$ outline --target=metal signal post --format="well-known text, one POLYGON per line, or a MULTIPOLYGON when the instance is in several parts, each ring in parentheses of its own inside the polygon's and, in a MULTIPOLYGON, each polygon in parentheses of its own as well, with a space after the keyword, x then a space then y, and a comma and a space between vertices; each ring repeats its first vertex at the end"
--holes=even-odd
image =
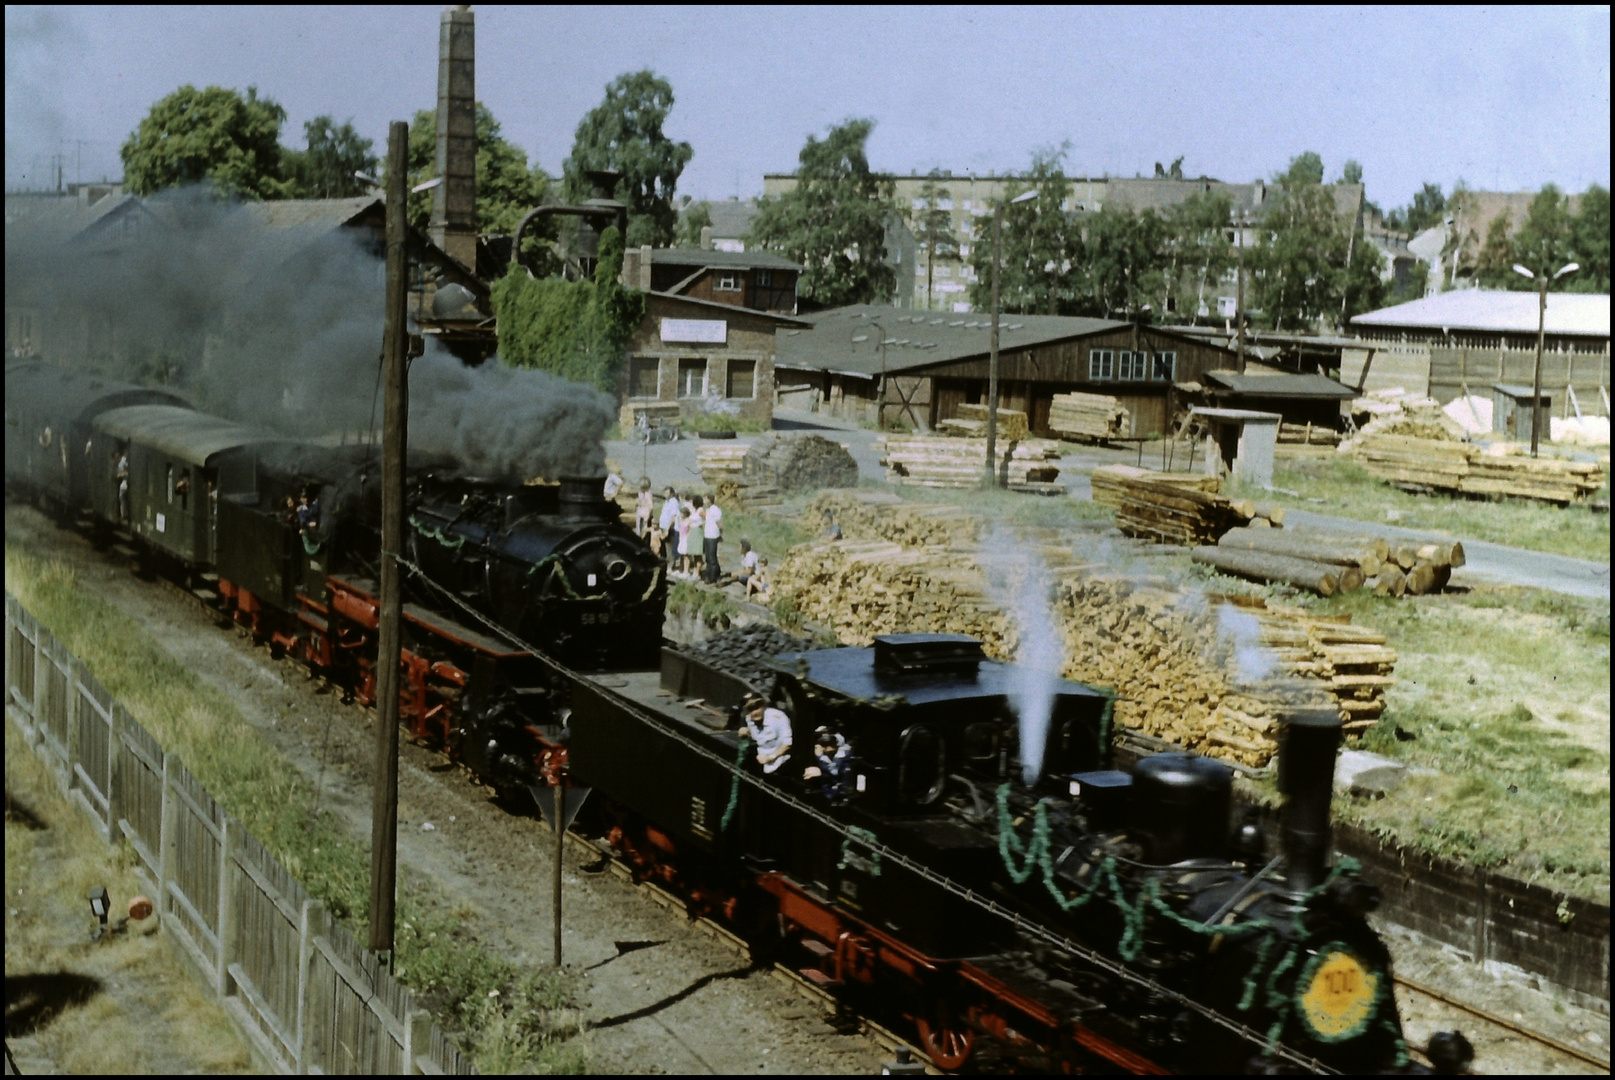
POLYGON ((390 959, 394 944, 396 888, 396 868, 401 591, 398 560, 403 539, 405 452, 407 437, 407 223, 406 219, 408 125, 402 121, 390 124, 386 181, 386 266, 385 325, 383 345, 384 389, 380 602, 376 673, 377 677, 376 756, 373 778, 373 804, 369 949, 390 959))

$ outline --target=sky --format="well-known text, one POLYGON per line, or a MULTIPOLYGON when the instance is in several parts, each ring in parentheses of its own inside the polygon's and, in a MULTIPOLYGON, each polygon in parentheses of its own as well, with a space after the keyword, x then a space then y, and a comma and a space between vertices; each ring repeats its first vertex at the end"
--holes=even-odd
MULTIPOLYGON (((671 82, 677 99, 665 131, 695 148, 678 190, 701 199, 759 195, 764 173, 792 171, 805 138, 851 116, 877 121, 868 149, 873 168, 899 173, 944 168, 962 174, 1024 169, 1035 149, 1066 146, 1068 176, 1133 176, 1183 156, 1185 174, 1243 183, 1270 176, 1305 149, 1320 153, 1332 180, 1349 157, 1362 163, 1369 197, 1386 208, 1405 204, 1424 181, 1496 190, 1533 190, 1550 181, 1571 192, 1610 183, 1610 8, 1410 8, 737 8, 477 8, 477 97, 491 108, 509 138, 552 175, 559 172, 579 122, 616 74, 648 67, 671 82)), ((120 176, 119 147, 155 102, 184 83, 258 89, 288 110, 282 143, 301 148, 304 121, 325 113, 352 122, 384 152, 387 122, 435 104, 439 7, 6 8, 6 190, 52 186, 58 157, 66 181, 120 176)))

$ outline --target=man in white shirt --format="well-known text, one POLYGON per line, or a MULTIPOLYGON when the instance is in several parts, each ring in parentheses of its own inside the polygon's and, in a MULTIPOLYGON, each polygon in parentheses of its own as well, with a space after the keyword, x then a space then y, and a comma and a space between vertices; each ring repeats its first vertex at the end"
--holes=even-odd
POLYGON ((613 466, 608 466, 609 472, 604 485, 604 498, 608 501, 615 500, 625 482, 617 469, 613 466))
POLYGON ((717 584, 720 576, 718 557, 718 546, 721 539, 721 528, 722 512, 716 504, 713 496, 706 496, 704 500, 703 537, 704 572, 705 580, 711 584, 717 584))
POLYGON ((664 491, 664 501, 658 522, 658 527, 664 552, 670 565, 678 558, 676 540, 672 539, 679 517, 680 504, 673 487, 669 486, 664 491))
POLYGON ((766 705, 760 697, 751 697, 745 705, 745 723, 756 750, 757 760, 766 774, 773 774, 789 761, 792 735, 789 717, 781 710, 766 705))
POLYGON ((758 561, 758 555, 747 538, 743 538, 739 541, 741 556, 741 565, 738 573, 733 576, 732 581, 744 586, 748 580, 755 572, 758 561))

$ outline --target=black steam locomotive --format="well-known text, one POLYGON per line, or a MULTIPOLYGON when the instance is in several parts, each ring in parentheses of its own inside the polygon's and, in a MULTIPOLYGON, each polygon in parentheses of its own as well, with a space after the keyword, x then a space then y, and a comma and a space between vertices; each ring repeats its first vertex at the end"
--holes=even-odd
MULTIPOLYGON (((666 579, 591 480, 532 487, 464 477, 442 462, 411 461, 401 713, 415 737, 436 741, 497 787, 570 782, 599 792, 585 808, 592 825, 641 876, 677 892, 691 905, 875 1016, 908 1026, 939 1067, 1131 1071, 1414 1071, 1401 1036, 1387 951, 1364 919, 1378 895, 1347 866, 1329 863, 1329 797, 1340 722, 1331 715, 1295 713, 1281 738, 1280 785, 1288 799, 1274 852, 1259 821, 1235 818, 1229 770, 1212 760, 1168 753, 1121 763, 1111 739, 1109 694, 1065 681, 1055 686, 1042 762, 1028 784, 1019 738, 1012 667, 986 660, 977 641, 945 635, 889 635, 869 647, 778 654, 749 681, 661 642, 666 579), (759 692, 790 728, 790 757, 766 773, 733 708, 759 692), (845 751, 818 763, 815 740, 845 751)), ((194 412, 168 394, 68 377, 56 368, 7 367, 7 488, 125 536, 275 648, 296 656, 368 702, 375 696, 377 495, 371 448, 294 443, 194 412)))

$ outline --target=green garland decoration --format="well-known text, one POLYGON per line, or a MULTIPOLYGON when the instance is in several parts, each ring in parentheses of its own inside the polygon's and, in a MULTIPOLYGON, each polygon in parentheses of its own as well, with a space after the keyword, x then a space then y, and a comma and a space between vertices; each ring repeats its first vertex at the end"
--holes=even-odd
POLYGON ((720 833, 727 832, 738 807, 740 784, 740 771, 743 767, 746 754, 750 746, 750 735, 742 734, 738 742, 735 764, 735 770, 732 774, 731 789, 728 802, 720 823, 720 833))
MULTIPOLYGON (((837 869, 846 869, 851 863, 852 846, 855 840, 864 842, 872 848, 879 844, 878 836, 872 831, 853 826, 848 826, 848 837, 843 840, 840 859, 837 864, 837 869)), ((872 877, 880 877, 882 872, 881 856, 879 852, 871 850, 870 867, 867 872, 872 877)))
POLYGON ((415 515, 411 515, 408 520, 410 525, 420 534, 430 538, 445 547, 456 551, 463 547, 467 540, 465 536, 447 536, 444 531, 425 523, 415 515))
POLYGON ((316 554, 320 551, 322 546, 320 542, 312 537, 309 532, 301 532, 300 536, 303 547, 307 555, 312 555, 316 554))

